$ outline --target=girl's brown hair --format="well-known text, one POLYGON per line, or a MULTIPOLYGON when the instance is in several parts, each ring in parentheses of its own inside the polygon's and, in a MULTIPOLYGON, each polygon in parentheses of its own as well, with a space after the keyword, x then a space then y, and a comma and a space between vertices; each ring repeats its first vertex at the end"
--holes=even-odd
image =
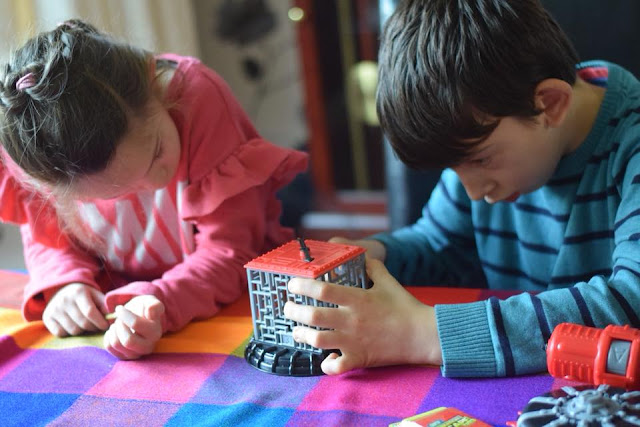
POLYGON ((13 54, 11 60, 0 71, 0 109, 2 122, 0 140, 8 154, 21 169, 34 179, 52 188, 67 188, 77 178, 104 170, 113 156, 118 142, 127 133, 129 116, 142 113, 151 95, 150 61, 152 57, 149 52, 120 42, 100 32, 93 26, 80 20, 68 20, 53 30, 35 36, 13 54), (28 84, 23 83, 27 75, 28 84))

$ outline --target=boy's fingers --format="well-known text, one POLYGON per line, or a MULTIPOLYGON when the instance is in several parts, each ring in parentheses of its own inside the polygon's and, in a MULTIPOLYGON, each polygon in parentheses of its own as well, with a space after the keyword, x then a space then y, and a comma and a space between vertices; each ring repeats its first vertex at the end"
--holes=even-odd
POLYGON ((317 307, 298 304, 288 301, 284 307, 284 316, 290 319, 303 324, 324 328, 335 328, 345 322, 344 315, 341 311, 335 308, 323 307, 317 307))
POLYGON ((338 375, 351 370, 362 367, 357 365, 353 359, 347 355, 339 355, 335 353, 331 353, 321 364, 321 369, 325 374, 330 375, 338 375))
POLYGON ((336 353, 331 353, 325 358, 321 364, 321 369, 325 374, 330 375, 335 375, 336 373, 336 362, 335 362, 338 357, 341 357, 336 353))
POLYGON ((382 262, 374 258, 366 259, 365 267, 367 274, 372 280, 388 272, 384 266, 382 262))
POLYGON ((353 241, 349 239, 340 236, 336 236, 329 239, 328 242, 332 243, 347 244, 352 244, 353 241))
POLYGON ((338 332, 330 330, 318 330, 313 328, 298 326, 293 329, 292 335, 295 341, 299 343, 304 343, 320 349, 331 349, 340 348, 344 342, 343 335, 338 332))
POLYGON ((362 289, 339 285, 327 282, 310 279, 296 278, 292 278, 288 284, 288 290, 294 294, 303 295, 321 301, 331 303, 338 305, 348 305, 354 298, 354 292, 360 292, 362 289))

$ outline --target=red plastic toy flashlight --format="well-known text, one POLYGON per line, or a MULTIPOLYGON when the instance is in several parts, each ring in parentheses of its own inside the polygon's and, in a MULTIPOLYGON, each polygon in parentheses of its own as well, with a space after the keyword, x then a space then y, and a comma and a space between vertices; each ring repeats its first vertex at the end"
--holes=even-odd
POLYGON ((604 384, 630 389, 640 389, 640 329, 632 328, 628 325, 622 326, 609 325, 603 329, 594 328, 570 323, 561 323, 555 328, 547 345, 547 364, 549 373, 553 376, 599 385, 604 384))

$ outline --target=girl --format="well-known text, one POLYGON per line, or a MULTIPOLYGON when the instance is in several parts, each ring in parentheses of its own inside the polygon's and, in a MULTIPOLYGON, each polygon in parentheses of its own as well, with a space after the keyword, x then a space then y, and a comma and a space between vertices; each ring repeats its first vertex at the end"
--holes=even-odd
POLYGON ((252 258, 292 238, 292 231, 279 225, 281 206, 274 193, 306 168, 307 155, 270 144, 261 139, 220 77, 195 59, 170 54, 154 56, 149 52, 118 42, 80 20, 71 20, 26 42, 0 73, 1 139, 4 165, 0 170, 0 219, 21 224, 26 264, 30 274, 22 309, 26 320, 42 319, 50 332, 58 336, 105 330, 104 347, 121 359, 134 359, 151 352, 162 333, 179 330, 192 320, 213 316, 221 305, 238 299, 247 284, 243 265, 252 258), (117 319, 110 326, 104 315, 115 310, 117 319))

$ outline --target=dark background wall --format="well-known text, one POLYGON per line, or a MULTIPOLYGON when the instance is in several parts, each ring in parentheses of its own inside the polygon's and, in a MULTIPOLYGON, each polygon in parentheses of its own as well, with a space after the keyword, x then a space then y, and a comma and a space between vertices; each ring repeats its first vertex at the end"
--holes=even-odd
POLYGON ((558 22, 573 42, 582 60, 597 59, 604 59, 626 67, 640 77, 640 1, 636 0, 541 0, 544 6, 558 22))

